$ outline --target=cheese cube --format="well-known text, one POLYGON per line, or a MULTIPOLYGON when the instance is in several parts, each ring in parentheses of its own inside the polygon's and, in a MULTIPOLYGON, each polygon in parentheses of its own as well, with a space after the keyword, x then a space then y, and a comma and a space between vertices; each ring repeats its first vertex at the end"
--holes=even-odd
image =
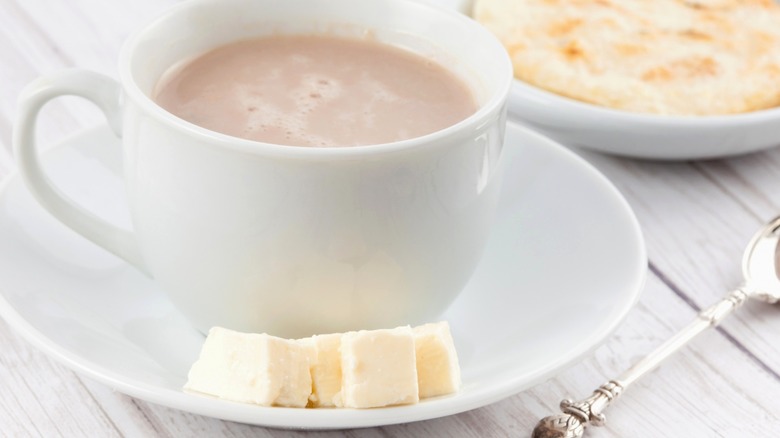
POLYGON ((341 390, 342 377, 341 358, 339 349, 341 342, 341 333, 336 334, 318 335, 298 341, 310 347, 312 354, 310 366, 312 385, 312 393, 309 398, 309 407, 330 407, 335 406, 334 398, 338 395, 341 390))
POLYGON ((424 324, 413 329, 416 353, 417 373, 420 399, 448 394, 458 391, 461 384, 460 370, 456 350, 451 335, 449 326, 447 322, 424 324))
POLYGON ((185 390, 199 392, 234 401, 253 403, 265 406, 271 405, 297 407, 305 407, 311 392, 311 378, 309 368, 309 359, 310 353, 307 347, 294 341, 275 337, 265 334, 252 334, 236 332, 215 326, 210 330, 199 357, 190 370, 185 390))
POLYGON ((414 341, 412 330, 409 326, 392 329, 350 332, 341 335, 342 387, 340 396, 335 400, 338 406, 353 408, 368 408, 419 402, 414 341))

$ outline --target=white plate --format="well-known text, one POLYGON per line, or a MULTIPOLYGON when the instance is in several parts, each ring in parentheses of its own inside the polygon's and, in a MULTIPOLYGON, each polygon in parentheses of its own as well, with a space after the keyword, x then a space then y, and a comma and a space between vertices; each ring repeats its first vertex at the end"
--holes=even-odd
MULTIPOLYGON (((0 192, 0 313, 9 324, 38 348, 74 370, 132 396, 185 411, 238 422, 289 428, 353 428, 429 419, 480 407, 521 391, 552 376, 593 350, 616 328, 638 298, 646 272, 645 248, 638 224, 626 201, 603 176, 574 154, 538 135, 512 125, 507 130, 506 175, 498 218, 485 255, 470 284, 442 318, 450 320, 463 371, 463 389, 456 395, 427 400, 416 405, 366 410, 268 408, 229 402, 183 393, 180 389, 204 338, 184 321, 157 287, 140 273, 59 224, 38 206, 16 175, 7 178, 0 192)), ((108 220, 129 224, 122 184, 120 144, 105 127, 79 132, 46 155, 44 161, 53 180, 70 196, 108 220)))
MULTIPOLYGON (((508 115, 510 120, 530 127, 566 145, 586 148, 601 152, 630 157, 659 160, 693 160, 719 158, 751 153, 779 146, 780 108, 776 108, 730 115, 706 116, 670 116, 638 113, 613 109, 571 99, 536 87, 516 79, 511 89, 508 102, 508 115)), ((456 10, 470 16, 474 0, 421 0, 438 6, 456 10)))

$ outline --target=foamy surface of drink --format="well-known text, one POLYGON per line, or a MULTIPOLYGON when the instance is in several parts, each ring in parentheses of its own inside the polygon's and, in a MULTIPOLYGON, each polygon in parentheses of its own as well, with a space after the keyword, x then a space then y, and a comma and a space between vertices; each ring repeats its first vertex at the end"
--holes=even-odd
POLYGON ((476 112, 477 105, 469 88, 457 77, 439 64, 407 51, 374 41, 326 36, 275 36, 236 42, 217 48, 192 60, 173 67, 163 75, 155 91, 155 101, 174 115, 205 128, 237 137, 283 145, 322 147, 352 146, 385 143, 421 136, 455 124, 476 112))

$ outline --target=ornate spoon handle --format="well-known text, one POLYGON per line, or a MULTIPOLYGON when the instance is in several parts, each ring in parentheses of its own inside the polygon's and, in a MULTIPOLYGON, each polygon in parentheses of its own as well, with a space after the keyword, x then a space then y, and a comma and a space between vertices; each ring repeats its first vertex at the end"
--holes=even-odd
POLYGON ((606 420, 603 412, 621 392, 638 379, 656 368, 661 362, 674 353, 707 328, 717 326, 722 319, 744 303, 749 294, 742 288, 738 288, 717 303, 699 313, 696 319, 646 357, 624 372, 621 376, 602 385, 589 397, 580 401, 563 400, 560 405, 562 413, 546 417, 539 421, 532 434, 532 438, 582 438, 586 425, 602 426, 606 420))

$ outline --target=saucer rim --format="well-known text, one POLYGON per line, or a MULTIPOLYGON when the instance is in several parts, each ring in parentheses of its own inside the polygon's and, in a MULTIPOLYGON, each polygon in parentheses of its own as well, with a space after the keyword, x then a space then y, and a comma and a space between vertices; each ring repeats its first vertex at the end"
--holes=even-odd
MULTIPOLYGON (((619 204, 626 220, 630 222, 631 233, 637 250, 632 284, 624 298, 623 305, 613 310, 610 323, 589 334, 577 349, 565 356, 559 357, 533 373, 516 375, 500 384, 476 389, 465 395, 461 393, 421 401, 417 404, 365 410, 341 409, 307 409, 303 420, 300 408, 266 407, 250 405, 185 393, 123 376, 76 354, 52 340, 26 320, 5 297, 9 296, 5 287, 0 286, 0 315, 14 331, 40 351, 71 370, 133 397, 182 411, 219 419, 263 426, 314 430, 345 429, 389 425, 443 417, 482 407, 523 391, 560 373, 602 345, 623 322, 640 298, 647 278, 647 251, 640 225, 633 210, 623 196, 607 177, 585 160, 556 142, 520 125, 508 122, 505 142, 511 138, 509 131, 517 131, 518 135, 533 138, 537 148, 553 150, 556 161, 565 160, 598 181, 619 204)), ((43 153, 42 158, 84 136, 92 135, 105 127, 101 124, 96 126, 79 130, 65 137, 43 153)), ((0 198, 4 195, 12 182, 21 177, 15 168, 0 183, 0 198)))

